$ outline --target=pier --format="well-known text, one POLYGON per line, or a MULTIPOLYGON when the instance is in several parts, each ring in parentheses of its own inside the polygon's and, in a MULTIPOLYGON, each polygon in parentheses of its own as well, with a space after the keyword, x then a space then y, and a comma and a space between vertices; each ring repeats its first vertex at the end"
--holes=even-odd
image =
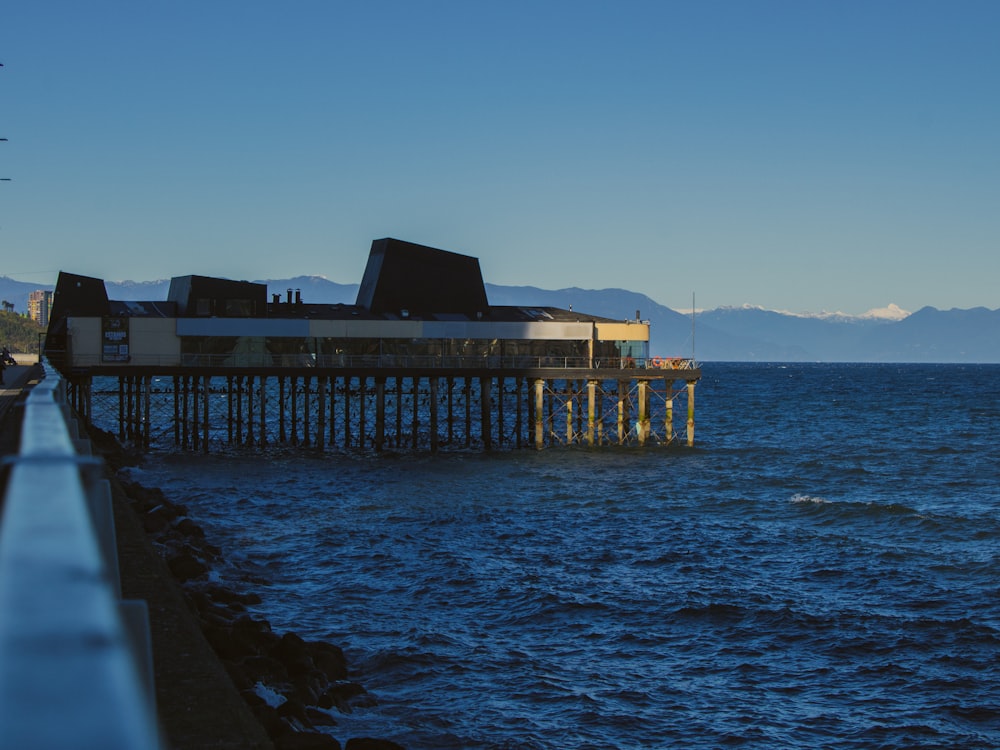
POLYGON ((166 302, 109 301, 102 280, 60 273, 45 354, 66 374, 72 406, 90 423, 98 419, 117 432, 120 440, 145 448, 167 444, 194 451, 209 451, 214 446, 294 446, 322 451, 500 449, 582 446, 694 444, 694 391, 701 374, 696 362, 688 358, 650 356, 649 323, 636 317, 617 320, 567 310, 488 305, 477 259, 387 238, 373 242, 356 305, 309 304, 291 290, 268 301, 265 285, 194 276, 174 278, 166 302))

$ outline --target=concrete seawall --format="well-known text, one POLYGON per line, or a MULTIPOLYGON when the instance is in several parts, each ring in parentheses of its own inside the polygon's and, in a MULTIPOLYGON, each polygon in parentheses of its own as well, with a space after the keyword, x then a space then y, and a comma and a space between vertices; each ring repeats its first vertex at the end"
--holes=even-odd
MULTIPOLYGON (((111 483, 124 597, 146 600, 150 613, 158 713, 168 747, 202 750, 267 750, 275 747, 238 692, 202 633, 197 621, 184 601, 182 592, 162 559, 158 556, 117 481, 112 476, 111 483)), ((36 363, 27 363, 15 353, 19 365, 5 369, 5 384, 0 387, 0 456, 14 455, 18 452, 24 393, 41 377, 36 363)))

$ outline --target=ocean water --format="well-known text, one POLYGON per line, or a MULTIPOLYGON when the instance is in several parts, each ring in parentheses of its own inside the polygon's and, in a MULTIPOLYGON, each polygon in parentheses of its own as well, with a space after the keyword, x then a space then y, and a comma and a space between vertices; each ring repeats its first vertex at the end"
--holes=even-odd
POLYGON ((264 600, 255 612, 279 629, 343 645, 354 673, 378 703, 336 716, 335 737, 372 736, 391 738, 409 748, 545 749, 590 748, 1000 748, 1000 366, 707 364, 696 391, 696 447, 519 450, 488 454, 208 456, 154 453, 133 475, 186 505, 229 561, 220 574, 238 588, 256 590, 264 600))

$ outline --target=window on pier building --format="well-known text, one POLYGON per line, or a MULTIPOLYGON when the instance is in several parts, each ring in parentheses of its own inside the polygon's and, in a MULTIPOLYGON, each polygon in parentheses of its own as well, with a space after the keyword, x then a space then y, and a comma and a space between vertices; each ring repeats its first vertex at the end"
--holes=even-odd
MULTIPOLYGON (((187 365, 250 364, 264 366, 320 367, 353 364, 413 365, 420 366, 443 364, 445 360, 466 361, 470 359, 496 358, 510 366, 525 367, 538 365, 575 367, 588 365, 590 342, 585 340, 527 339, 435 339, 343 338, 184 336, 180 345, 187 365)), ((648 343, 641 341, 598 341, 594 347, 594 359, 614 364, 624 359, 644 360, 648 355, 648 343)))
POLYGON ((649 346, 648 341, 621 340, 614 343, 619 356, 623 358, 631 358, 634 360, 644 360, 648 358, 649 346))
POLYGON ((249 299, 226 299, 225 300, 225 317, 253 317, 255 308, 253 301, 249 299))
POLYGON ((255 306, 253 301, 249 299, 231 298, 223 298, 219 299, 204 297, 195 299, 195 317, 255 317, 255 306))
POLYGON ((269 350, 266 339, 262 337, 194 336, 183 336, 181 340, 182 361, 185 366, 273 366, 275 358, 269 350))

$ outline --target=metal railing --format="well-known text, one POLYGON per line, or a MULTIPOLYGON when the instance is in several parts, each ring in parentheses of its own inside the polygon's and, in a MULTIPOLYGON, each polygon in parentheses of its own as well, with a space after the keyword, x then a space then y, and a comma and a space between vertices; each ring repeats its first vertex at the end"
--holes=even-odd
POLYGON ((71 363, 72 368, 89 368, 130 366, 141 367, 186 367, 221 369, 257 367, 276 368, 313 368, 354 370, 371 369, 514 370, 547 369, 658 370, 695 370, 698 366, 694 360, 680 357, 655 357, 639 358, 627 357, 595 358, 563 356, 440 355, 426 354, 320 354, 304 353, 286 354, 266 352, 234 352, 227 354, 203 354, 185 353, 178 356, 136 355, 121 361, 107 361, 98 356, 73 355, 71 363))
POLYGON ((108 480, 100 478, 100 463, 89 455, 89 442, 79 439, 65 399, 65 382, 46 362, 43 379, 26 398, 19 455, 10 458, 0 534, 0 743, 10 748, 161 748, 162 742, 156 718, 145 602, 121 601, 108 480))

